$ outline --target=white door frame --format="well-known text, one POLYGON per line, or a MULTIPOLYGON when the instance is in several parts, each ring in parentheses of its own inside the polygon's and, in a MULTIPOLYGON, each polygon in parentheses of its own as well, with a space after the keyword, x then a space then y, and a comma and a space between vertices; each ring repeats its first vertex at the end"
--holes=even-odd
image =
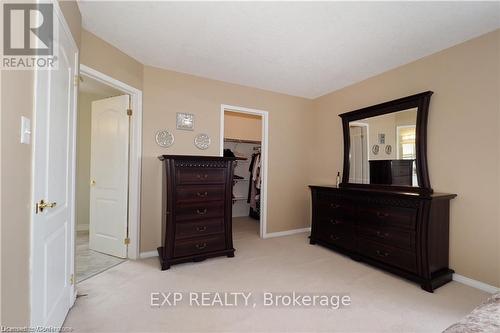
POLYGON ((263 163, 261 173, 262 182, 261 191, 261 203, 260 226, 260 238, 268 238, 267 227, 267 201, 268 195, 267 191, 268 187, 268 141, 269 135, 268 112, 263 110, 254 109, 231 105, 221 104, 220 115, 220 156, 223 156, 224 146, 224 111, 230 111, 240 113, 251 114, 261 116, 262 122, 261 157, 262 155, 263 163))
POLYGON ((129 157, 130 161, 129 176, 129 200, 128 204, 129 228, 129 234, 130 242, 128 246, 127 257, 130 259, 139 259, 140 243, 140 199, 141 177, 142 134, 142 91, 82 64, 80 66, 80 74, 84 75, 130 95, 133 113, 131 120, 130 136, 130 153, 129 157))

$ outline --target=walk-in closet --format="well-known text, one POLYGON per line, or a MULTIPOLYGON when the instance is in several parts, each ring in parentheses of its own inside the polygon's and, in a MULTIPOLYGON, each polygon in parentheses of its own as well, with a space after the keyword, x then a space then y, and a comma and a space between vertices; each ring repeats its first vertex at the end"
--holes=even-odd
POLYGON ((226 111, 224 115, 224 156, 237 157, 236 165, 234 170, 232 210, 233 224, 233 228, 235 235, 248 233, 254 236, 259 235, 261 212, 262 170, 263 161, 261 152, 262 148, 262 121, 260 116, 250 114, 226 111))

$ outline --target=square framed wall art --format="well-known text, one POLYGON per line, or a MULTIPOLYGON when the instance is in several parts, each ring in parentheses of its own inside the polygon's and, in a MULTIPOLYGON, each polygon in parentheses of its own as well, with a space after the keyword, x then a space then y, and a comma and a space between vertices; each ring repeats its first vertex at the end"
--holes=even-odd
POLYGON ((176 116, 176 128, 179 130, 188 130, 193 131, 194 129, 194 123, 195 119, 194 114, 186 113, 177 113, 176 116))

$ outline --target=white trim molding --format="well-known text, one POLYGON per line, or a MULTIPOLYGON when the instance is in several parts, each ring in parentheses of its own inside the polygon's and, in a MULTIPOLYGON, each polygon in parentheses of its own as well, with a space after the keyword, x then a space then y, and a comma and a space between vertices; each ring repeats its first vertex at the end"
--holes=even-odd
POLYGON ((453 274, 453 281, 455 281, 463 284, 492 294, 500 291, 500 288, 481 282, 458 274, 453 274))
POLYGON ((270 233, 266 233, 266 235, 262 238, 270 238, 286 236, 302 233, 309 232, 311 231, 311 228, 309 227, 305 228, 295 229, 283 231, 270 233))
POLYGON ((159 256, 157 251, 147 251, 145 252, 141 252, 139 258, 141 259, 145 259, 159 256))
POLYGON ((250 114, 261 116, 262 121, 261 148, 261 155, 263 163, 261 169, 261 177, 262 181, 261 192, 260 235, 261 238, 267 238, 267 200, 268 196, 267 192, 268 188, 268 156, 269 134, 269 118, 268 111, 261 110, 223 104, 222 103, 220 111, 220 156, 223 156, 224 146, 224 112, 227 111, 250 114))
POLYGON ((131 123, 130 151, 129 186, 129 201, 128 205, 129 215, 129 232, 128 236, 130 240, 128 247, 127 256, 130 259, 138 259, 140 256, 139 244, 140 240, 140 200, 141 178, 142 133, 142 91, 82 64, 80 66, 80 73, 123 92, 131 96, 131 105, 133 112, 131 123))

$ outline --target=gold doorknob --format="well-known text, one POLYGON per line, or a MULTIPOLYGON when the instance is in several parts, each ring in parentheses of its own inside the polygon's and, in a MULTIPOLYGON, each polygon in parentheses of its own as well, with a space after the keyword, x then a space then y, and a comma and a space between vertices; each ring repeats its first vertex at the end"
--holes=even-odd
POLYGON ((44 209, 47 208, 53 208, 56 206, 56 202, 51 202, 53 203, 45 202, 43 199, 39 201, 41 202, 36 203, 36 212, 37 214, 43 212, 44 209))
POLYGON ((95 180, 91 180, 90 185, 93 186, 97 183, 96 182, 95 180))

